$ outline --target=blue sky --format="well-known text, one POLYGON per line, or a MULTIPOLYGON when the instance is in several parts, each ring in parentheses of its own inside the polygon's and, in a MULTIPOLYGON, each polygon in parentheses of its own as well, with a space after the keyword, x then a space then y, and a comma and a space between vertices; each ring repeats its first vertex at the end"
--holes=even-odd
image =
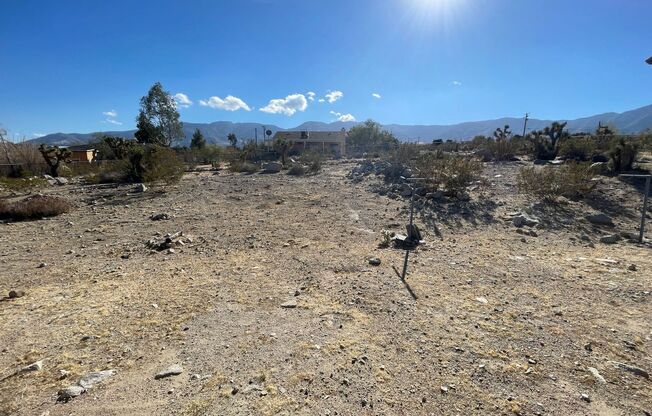
POLYGON ((652 53, 652 0, 313 0, 97 1, 75 0, 57 1, 0 1, 0 124, 14 136, 31 138, 43 133, 123 130, 134 128, 139 99, 156 80, 173 94, 183 93, 193 103, 179 107, 184 122, 249 121, 292 127, 309 120, 326 121, 373 118, 383 123, 420 124, 443 124, 521 115, 527 111, 535 118, 573 118, 611 111, 621 112, 652 103, 652 67, 643 63, 652 53))

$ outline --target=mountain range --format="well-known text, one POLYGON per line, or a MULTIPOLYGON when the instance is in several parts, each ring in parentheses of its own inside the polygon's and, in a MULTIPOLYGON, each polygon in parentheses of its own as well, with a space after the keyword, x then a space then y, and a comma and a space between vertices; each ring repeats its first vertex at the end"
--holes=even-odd
MULTIPOLYGON (((515 134, 521 134, 523 126, 524 118, 505 117, 498 119, 460 123, 449 125, 409 125, 391 124, 383 125, 383 128, 391 132, 399 139, 405 141, 429 141, 436 139, 468 140, 477 135, 491 135, 496 128, 509 125, 515 134)), ((652 128, 652 104, 637 109, 620 113, 610 112, 572 120, 550 120, 528 119, 528 131, 541 129, 555 121, 567 121, 567 128, 570 133, 587 132, 594 132, 599 123, 615 127, 620 134, 635 134, 652 128)), ((254 139, 256 128, 258 132, 258 139, 263 140, 263 125, 258 123, 236 123, 225 121, 208 123, 183 123, 185 138, 180 144, 188 145, 195 128, 200 130, 208 142, 222 145, 227 144, 227 135, 232 132, 241 140, 254 139)), ((101 135, 109 135, 132 139, 136 130, 127 131, 108 131, 99 133, 56 133, 43 136, 29 141, 37 144, 44 143, 51 145, 67 146, 84 144, 94 141, 101 135)), ((331 131, 349 129, 359 123, 355 122, 336 122, 328 123, 310 121, 290 129, 286 129, 273 125, 265 125, 266 129, 274 133, 278 131, 331 131)))

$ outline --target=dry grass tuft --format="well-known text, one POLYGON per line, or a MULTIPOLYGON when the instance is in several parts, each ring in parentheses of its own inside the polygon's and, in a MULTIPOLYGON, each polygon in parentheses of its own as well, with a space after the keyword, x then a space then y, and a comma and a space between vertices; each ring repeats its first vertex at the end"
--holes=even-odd
POLYGON ((38 195, 33 197, 28 198, 12 203, 8 203, 4 201, 0 201, 0 219, 6 219, 18 221, 38 219, 46 217, 52 217, 69 212, 72 208, 72 204, 67 200, 59 197, 38 195))

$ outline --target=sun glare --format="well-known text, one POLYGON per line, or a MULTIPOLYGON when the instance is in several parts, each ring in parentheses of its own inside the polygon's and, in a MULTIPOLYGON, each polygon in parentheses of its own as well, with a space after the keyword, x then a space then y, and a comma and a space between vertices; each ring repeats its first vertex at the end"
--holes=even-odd
POLYGON ((465 6, 466 0, 402 0, 405 4, 406 11, 411 22, 416 25, 419 29, 433 28, 446 29, 465 6))

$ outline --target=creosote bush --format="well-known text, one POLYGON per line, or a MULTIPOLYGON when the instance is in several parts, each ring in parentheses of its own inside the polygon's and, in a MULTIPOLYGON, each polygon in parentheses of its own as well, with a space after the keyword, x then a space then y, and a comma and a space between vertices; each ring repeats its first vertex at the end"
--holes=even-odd
POLYGON ((561 166, 527 167, 521 168, 518 175, 517 182, 520 192, 533 197, 548 201, 554 201, 557 197, 577 198, 581 198, 586 196, 591 193, 597 184, 593 179, 594 173, 591 169, 589 163, 567 163, 561 166))
POLYGON ((295 176, 302 176, 306 174, 306 169, 303 165, 299 164, 293 164, 288 170, 288 175, 295 176))
POLYGON ((56 216, 68 212, 72 209, 72 204, 65 199, 58 197, 37 195, 13 203, 9 203, 4 201, 0 201, 0 219, 7 219, 17 221, 37 219, 56 216))
POLYGON ((233 160, 229 165, 229 171, 236 173, 245 173, 252 174, 258 172, 261 168, 256 164, 240 160, 233 160))
POLYGON ((446 195, 455 197, 462 195, 466 192, 466 188, 474 182, 480 179, 483 167, 481 162, 472 158, 456 155, 449 155, 442 152, 428 152, 418 156, 416 159, 409 161, 409 170, 417 176, 426 179, 420 183, 430 192, 438 190, 442 190, 446 195))

